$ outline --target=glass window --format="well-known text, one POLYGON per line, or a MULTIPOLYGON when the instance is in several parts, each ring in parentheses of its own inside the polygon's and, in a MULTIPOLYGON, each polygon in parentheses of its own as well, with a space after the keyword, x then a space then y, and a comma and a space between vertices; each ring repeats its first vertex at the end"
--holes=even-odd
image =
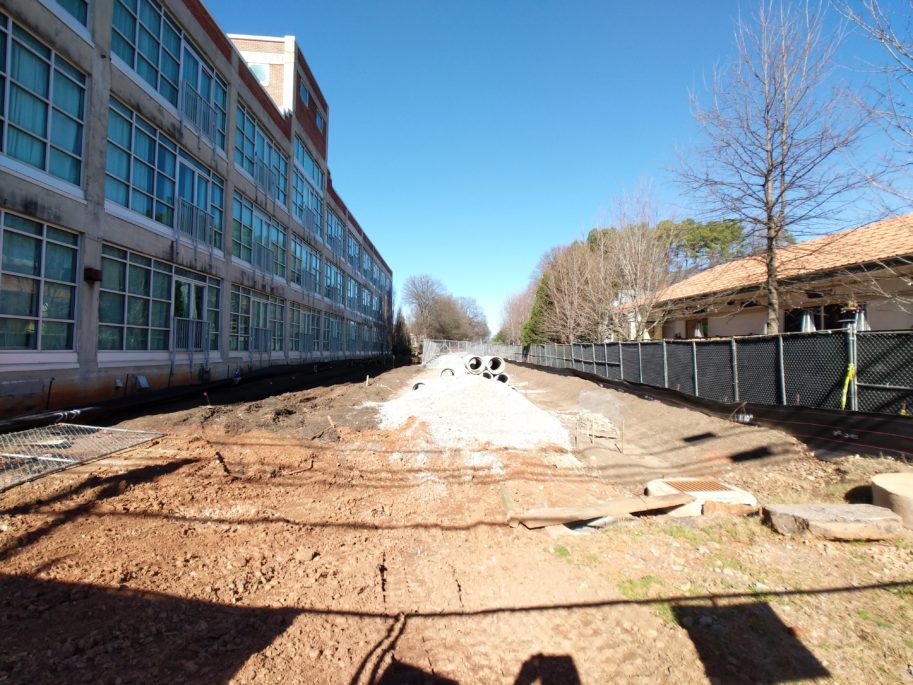
POLYGON ((223 236, 224 180, 214 172, 188 155, 182 150, 179 154, 179 162, 177 180, 177 228, 193 238, 221 249, 223 236))
POLYGON ((88 0, 56 0, 58 4, 73 16, 80 23, 85 26, 88 26, 88 0))
POLYGON ((236 112, 235 157, 236 164, 252 176, 256 184, 270 196, 285 206, 288 201, 288 157, 245 106, 239 101, 236 112))
POLYGON ((76 284, 78 235, 41 224, 18 215, 2 212, 0 226, 0 349, 37 350, 74 350, 74 326, 76 315, 76 284))
POLYGON ((114 0, 114 10, 112 26, 112 50, 170 103, 177 108, 178 102, 182 33, 155 0, 114 0))
POLYGON ((181 69, 181 114, 200 134, 211 140, 221 149, 225 150, 225 135, 227 100, 227 85, 207 60, 186 41, 183 46, 181 69))
POLYGON ((0 13, 0 151, 22 162, 76 185, 81 184, 86 76, 0 13), (8 109, 4 109, 4 96, 8 97, 8 109))
POLYGON ((210 321, 210 349, 218 349, 219 331, 220 281, 202 274, 108 245, 102 245, 102 279, 99 296, 99 317, 98 350, 168 350, 171 339, 172 317, 210 321))
POLYGON ((107 198, 168 226, 174 226, 177 145, 162 133, 120 102, 112 98, 108 114, 108 138, 107 142, 105 192, 107 198))
POLYGON ((323 116, 318 112, 316 115, 316 123, 318 130, 323 134, 325 130, 325 122, 323 116))
POLYGON ((284 278, 286 274, 287 246, 287 229, 246 197, 236 192, 233 199, 232 216, 232 254, 256 267, 284 278))
POLYGON ((332 211, 328 210, 326 220, 326 244, 338 255, 343 256, 344 252, 344 241, 345 229, 342 220, 332 211))

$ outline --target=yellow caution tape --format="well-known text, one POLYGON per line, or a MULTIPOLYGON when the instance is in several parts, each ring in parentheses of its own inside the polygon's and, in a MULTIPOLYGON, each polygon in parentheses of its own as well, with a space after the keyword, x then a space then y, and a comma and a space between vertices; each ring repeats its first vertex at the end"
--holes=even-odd
POLYGON ((841 410, 845 410, 847 400, 848 390, 851 380, 856 376, 856 369, 855 364, 849 363, 847 373, 845 380, 842 393, 841 406, 841 410))

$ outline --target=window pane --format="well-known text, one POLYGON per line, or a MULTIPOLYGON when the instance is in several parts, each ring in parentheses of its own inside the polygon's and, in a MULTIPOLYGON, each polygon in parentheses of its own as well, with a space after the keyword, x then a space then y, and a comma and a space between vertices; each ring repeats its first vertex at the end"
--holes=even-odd
POLYGON ((127 323, 135 325, 148 325, 149 315, 149 301, 145 299, 139 298, 129 297, 127 307, 127 323))
POLYGON ((155 141, 149 134, 137 127, 135 134, 135 138, 133 152, 135 156, 151 165, 155 163, 155 141))
POLYGON ((12 156, 28 164, 43 170, 45 166, 45 157, 46 147, 45 142, 9 126, 8 133, 8 153, 12 156))
POLYGON ((139 16, 142 22, 152 30, 157 35, 160 31, 161 18, 159 13, 153 5, 148 2, 148 0, 140 0, 139 7, 139 16))
POLYGON ((5 314, 38 317, 38 303, 39 281, 35 279, 21 277, 4 274, 0 280, 0 314, 5 314))
POLYGON ((124 296, 119 294, 101 291, 99 295, 99 321, 103 323, 124 323, 124 296))
POLYGON ((165 20, 162 26, 162 40, 163 44, 173 55, 178 56, 180 53, 180 46, 181 44, 180 37, 169 21, 165 20))
POLYGON ((39 275, 41 270, 40 259, 41 242, 37 239, 8 231, 3 234, 2 270, 11 271, 18 273, 32 275, 39 275))
POLYGON ((171 296, 171 275, 159 272, 155 272, 153 275, 153 285, 152 296, 161 299, 170 300, 171 296))
POLYGON ((58 322, 42 322, 41 348, 45 350, 70 350, 73 346, 73 324, 58 322))
POLYGON ((119 327, 99 326, 98 333, 98 346, 99 350, 119 350, 123 349, 123 329, 119 327))
POLYGON ((67 113, 76 118, 82 120, 84 112, 84 90, 67 78, 56 72, 54 82, 54 92, 53 101, 56 106, 67 113))
POLYGON ((49 82, 50 68, 49 64, 14 42, 12 47, 10 69, 9 75, 14 79, 33 92, 43 97, 47 97, 49 92, 49 82))
POLYGON ((68 283, 76 283, 76 250, 71 249, 62 245, 55 245, 52 243, 48 243, 45 249, 45 261, 44 272, 45 278, 50 278, 56 281, 65 281, 68 283))
POLYGON ((57 229, 52 227, 47 227, 47 237, 48 239, 74 246, 78 245, 78 236, 75 234, 57 229))
POLYGON ((151 304, 151 325, 157 327, 165 328, 169 327, 169 315, 170 303, 166 302, 153 301, 151 304))
POLYGON ((81 162, 77 158, 53 148, 50 151, 49 170, 52 174, 75 185, 80 185, 81 167, 81 162))
POLYGON ((107 148, 106 163, 107 171, 113 175, 125 181, 129 181, 129 157, 127 153, 108 142, 107 148))
MULTIPOLYGON (((134 58, 134 52, 132 46, 119 35, 113 32, 112 33, 112 51, 124 60, 127 64, 132 65, 134 58)), ((115 17, 117 11, 115 9, 115 17)))
POLYGON ((143 163, 138 159, 133 159, 133 172, 132 176, 133 186, 138 189, 143 191, 148 194, 152 194, 154 187, 154 171, 151 167, 143 163))
POLYGON ((135 32, 135 24, 136 20, 121 2, 115 1, 113 17, 113 26, 119 30, 128 39, 133 40, 135 32))
POLYGON ((10 88, 10 106, 9 113, 10 121, 16 124, 25 130, 43 138, 47 136, 47 104, 14 84, 10 88))
POLYGON ((157 39, 144 27, 140 27, 137 45, 138 50, 143 55, 153 64, 158 63, 159 44, 157 39))
POLYGON ((116 112, 109 110, 108 119, 108 138, 126 149, 130 149, 131 129, 132 127, 130 122, 116 112))
POLYGON ((52 114, 51 142, 55 145, 66 151, 77 155, 81 155, 82 149, 82 126, 69 117, 55 110, 52 114))
POLYGON ((129 271, 128 289, 131 294, 143 295, 148 296, 150 293, 150 271, 151 270, 131 265, 129 271))
POLYGON ((42 308, 42 316, 53 319, 74 319, 75 287, 53 283, 45 282, 44 287, 44 302, 42 308))
POLYGON ((137 191, 134 191, 131 195, 131 208, 135 211, 152 219, 152 198, 137 191))
POLYGON ((144 350, 148 348, 148 329, 127 328, 127 350, 144 350))
POLYGON ((106 177, 105 182, 105 197, 126 207, 128 203, 128 188, 124 183, 115 180, 110 177, 106 177))
POLYGON ((120 262, 102 257, 102 278, 101 287, 105 289, 114 290, 122 292, 125 290, 125 273, 126 265, 120 262))
POLYGON ((21 232, 27 233, 38 236, 42 236, 42 224, 11 213, 4 214, 4 224, 21 232))
POLYGON ((37 349, 36 321, 0 318, 0 349, 37 349))
POLYGON ((150 338, 150 350, 167 350, 169 341, 169 330, 154 330, 151 331, 150 338))
POLYGON ((74 16, 82 25, 87 25, 87 4, 86 0, 58 0, 58 3, 74 16))

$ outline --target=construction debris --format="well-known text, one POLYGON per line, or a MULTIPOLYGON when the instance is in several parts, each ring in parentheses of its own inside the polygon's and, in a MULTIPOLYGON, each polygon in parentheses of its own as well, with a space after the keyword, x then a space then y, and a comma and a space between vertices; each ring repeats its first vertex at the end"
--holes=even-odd
POLYGON ((751 493, 736 487, 711 478, 677 477, 652 480, 646 485, 645 494, 652 496, 668 495, 679 493, 686 493, 695 499, 691 502, 670 511, 669 515, 678 517, 695 516, 712 513, 725 513, 727 508, 720 508, 718 504, 723 504, 738 507, 732 511, 745 514, 757 511, 758 501, 751 493), (708 512, 706 505, 712 503, 708 512))
POLYGON ((866 504, 773 504, 763 506, 763 520, 776 531, 785 535, 806 533, 816 537, 833 540, 849 541, 858 540, 879 540, 893 538, 899 534, 903 525, 900 516, 883 507, 866 504))
POLYGON ((913 473, 888 473, 876 475, 872 478, 872 485, 873 503, 878 506, 886 507, 900 516, 907 528, 913 528, 913 473))
POLYGON ((670 509, 693 501, 692 496, 682 493, 654 497, 640 496, 618 499, 592 505, 534 509, 528 510, 517 515, 517 520, 530 530, 553 525, 595 520, 606 517, 616 517, 634 513, 664 513, 670 509))

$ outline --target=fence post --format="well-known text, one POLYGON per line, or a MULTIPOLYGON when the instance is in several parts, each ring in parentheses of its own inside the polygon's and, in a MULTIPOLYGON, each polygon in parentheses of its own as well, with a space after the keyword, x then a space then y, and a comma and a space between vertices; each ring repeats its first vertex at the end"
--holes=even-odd
POLYGON ((619 362, 620 380, 623 381, 625 380, 624 375, 623 350, 622 343, 620 340, 617 344, 618 348, 619 362))
POLYGON ((850 380, 849 391, 849 403, 851 411, 858 411, 857 379, 859 374, 857 346, 857 331, 855 325, 850 324, 847 329, 848 363, 852 365, 855 370, 855 372, 850 380))
POLYGON ((733 384, 734 402, 740 402, 739 391, 737 346, 735 338, 730 338, 731 357, 731 361, 733 384))
POLYGON ((778 360, 778 376, 780 388, 780 403, 785 406, 787 405, 786 395, 785 372, 783 339, 782 334, 777 334, 777 346, 778 352, 777 356, 778 360))
POLYGON ((696 349, 697 349, 695 341, 692 341, 692 356, 693 374, 693 378, 694 392, 696 397, 700 396, 699 395, 698 369, 696 349))
POLYGON ((607 343, 605 342, 603 343, 604 351, 604 360, 605 372, 604 377, 608 380, 608 368, 609 366, 607 356, 607 343))
POLYGON ((668 373, 667 352, 667 345, 665 339, 661 341, 662 346, 663 360, 663 365, 664 387, 667 388, 669 387, 668 373))
POLYGON ((641 342, 639 339, 637 342, 638 357, 639 377, 639 382, 643 384, 643 372, 642 359, 641 342))

